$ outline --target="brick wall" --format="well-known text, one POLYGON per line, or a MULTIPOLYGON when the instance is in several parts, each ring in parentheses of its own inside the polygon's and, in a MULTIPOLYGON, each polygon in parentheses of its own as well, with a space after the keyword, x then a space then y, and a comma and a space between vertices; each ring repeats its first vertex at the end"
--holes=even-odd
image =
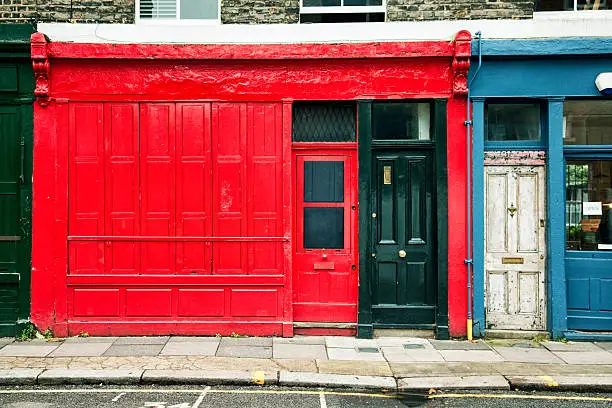
POLYGON ((256 24, 295 23, 299 22, 299 0, 221 0, 221 21, 225 24, 256 24))
POLYGON ((532 18, 534 5, 534 0, 387 0, 387 21, 414 21, 437 20, 478 19, 521 19, 532 18))
POLYGON ((26 22, 34 19, 40 22, 63 22, 86 23, 100 22, 109 23, 133 23, 135 16, 135 0, 18 0, 0 0, 0 23, 21 22, 26 22))

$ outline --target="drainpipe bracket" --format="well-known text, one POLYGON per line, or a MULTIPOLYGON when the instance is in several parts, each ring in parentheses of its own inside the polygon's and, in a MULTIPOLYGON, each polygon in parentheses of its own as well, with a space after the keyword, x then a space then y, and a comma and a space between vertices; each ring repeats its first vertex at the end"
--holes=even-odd
POLYGON ((473 265, 473 260, 471 259, 467 259, 463 261, 465 262, 464 263, 467 265, 473 265))

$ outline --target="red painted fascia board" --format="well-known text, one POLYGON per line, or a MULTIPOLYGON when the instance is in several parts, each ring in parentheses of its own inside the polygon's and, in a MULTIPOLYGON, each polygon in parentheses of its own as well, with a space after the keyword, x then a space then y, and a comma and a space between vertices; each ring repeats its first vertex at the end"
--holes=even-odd
POLYGON ((298 59, 347 59, 380 58, 449 57, 455 55, 455 43, 447 41, 427 41, 425 42, 380 42, 329 44, 186 44, 182 45, 174 44, 108 44, 51 42, 47 45, 49 58, 84 59, 150 59, 173 60, 275 60, 298 59))

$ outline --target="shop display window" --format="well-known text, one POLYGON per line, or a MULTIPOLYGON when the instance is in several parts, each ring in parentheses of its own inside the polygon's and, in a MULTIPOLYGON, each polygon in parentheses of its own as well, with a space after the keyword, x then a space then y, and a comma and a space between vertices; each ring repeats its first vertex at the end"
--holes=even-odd
POLYGON ((612 251, 612 160, 567 160, 566 165, 566 246, 567 250, 592 251, 612 251))
POLYGON ((564 132, 563 136, 565 145, 612 145, 612 100, 599 101, 579 100, 569 100, 564 103, 564 132))

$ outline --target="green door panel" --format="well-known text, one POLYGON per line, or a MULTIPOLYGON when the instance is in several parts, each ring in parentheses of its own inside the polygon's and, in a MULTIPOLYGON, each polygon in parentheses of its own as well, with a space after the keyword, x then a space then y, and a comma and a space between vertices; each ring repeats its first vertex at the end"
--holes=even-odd
POLYGON ((373 225, 372 232, 374 266, 371 277, 373 323, 385 325, 433 325, 435 321, 436 285, 434 261, 431 256, 434 252, 433 221, 433 152, 428 150, 411 151, 401 150, 374 151, 372 162, 373 199, 371 204, 373 225))

